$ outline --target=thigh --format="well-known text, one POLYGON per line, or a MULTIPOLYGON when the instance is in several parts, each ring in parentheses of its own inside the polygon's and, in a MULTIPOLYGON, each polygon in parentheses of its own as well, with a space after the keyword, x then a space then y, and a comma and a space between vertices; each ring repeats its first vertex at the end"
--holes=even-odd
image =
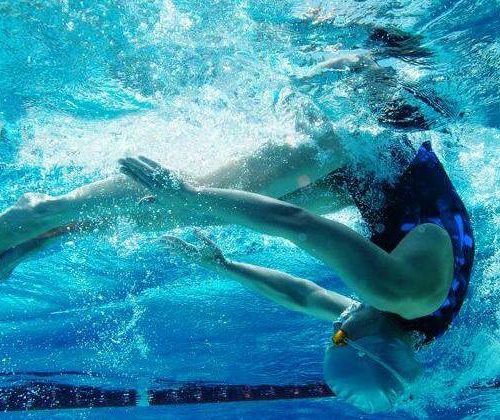
POLYGON ((317 181, 283 196, 279 199, 306 209, 311 212, 318 214, 326 214, 335 212, 347 207, 355 205, 347 192, 340 186, 323 179, 317 181))
POLYGON ((341 139, 336 133, 327 116, 314 102, 309 96, 303 95, 290 89, 285 89, 280 93, 276 108, 287 120, 293 119, 296 133, 307 138, 307 142, 295 144, 294 140, 282 144, 274 143, 266 144, 251 155, 241 159, 218 170, 199 180, 201 185, 212 187, 238 189, 278 198, 291 193, 322 178, 344 165, 345 160, 345 151, 341 139))
POLYGON ((211 187, 237 189, 262 194, 276 198, 290 193, 324 176, 338 167, 341 162, 333 155, 326 161, 321 162, 319 158, 320 150, 315 145, 307 144, 296 146, 274 144, 270 143, 261 148, 251 155, 221 168, 198 180, 199 185, 211 187))

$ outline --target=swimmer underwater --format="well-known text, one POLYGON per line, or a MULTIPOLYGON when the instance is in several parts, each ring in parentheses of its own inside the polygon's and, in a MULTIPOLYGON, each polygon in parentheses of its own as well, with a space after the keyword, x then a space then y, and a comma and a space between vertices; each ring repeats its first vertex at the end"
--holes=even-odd
MULTIPOLYGON (((228 260, 213 242, 199 233, 202 246, 198 247, 172 236, 163 237, 165 244, 188 260, 232 278, 260 294, 288 308, 321 319, 334 321, 340 318, 325 358, 325 379, 335 393, 358 407, 371 412, 389 409, 406 387, 419 374, 419 366, 413 357, 413 348, 424 345, 444 333, 462 304, 471 270, 473 254, 473 241, 467 214, 441 165, 427 142, 422 146, 400 181, 403 202, 396 203, 399 218, 390 222, 377 238, 367 239, 342 224, 316 215, 294 205, 262 195, 236 190, 193 186, 155 162, 143 157, 120 160, 122 172, 147 188, 166 206, 176 205, 201 214, 195 218, 207 216, 211 223, 243 225, 267 234, 286 238, 335 270, 341 278, 360 298, 362 303, 321 287, 310 281, 266 268, 228 260), (385 250, 382 244, 401 238, 390 251, 385 250), (357 360, 359 351, 367 353, 372 360, 357 360), (420 176, 433 185, 415 181, 420 176), (354 349, 335 349, 347 345, 354 349)), ((388 207, 387 213, 395 218, 394 208, 388 207)))
MULTIPOLYGON (((147 230, 166 231, 176 222, 184 225, 239 224, 263 233, 287 239, 332 268, 358 298, 359 302, 319 286, 313 282, 274 270, 228 260, 211 240, 200 234, 200 247, 168 235, 162 239, 166 246, 188 260, 231 278, 284 307, 333 323, 332 341, 326 352, 324 367, 325 380, 337 396, 368 412, 390 409, 419 373, 420 367, 414 356, 416 351, 444 333, 459 311, 465 297, 471 272, 474 252, 474 241, 467 211, 429 143, 425 143, 416 151, 405 141, 392 143, 385 152, 400 170, 395 182, 377 181, 358 173, 328 119, 308 98, 294 92, 286 92, 279 99, 280 106, 297 108, 297 123, 315 142, 298 146, 267 144, 254 155, 220 169, 203 178, 191 179, 165 168, 147 158, 127 158, 120 161, 122 175, 86 185, 62 196, 55 197, 42 194, 28 194, 0 215, 0 277, 7 278, 19 263, 67 232, 89 230, 108 224, 118 216, 128 216, 147 230), (357 206, 371 233, 368 239, 340 223, 319 216, 353 204, 357 206), (384 204, 374 207, 373 196, 367 193, 367 185, 384 196, 384 204), (309 185, 297 188, 298 177, 310 179, 309 185)), ((330 69, 360 63, 356 71, 378 72, 378 67, 370 55, 350 55, 327 63, 330 69)))

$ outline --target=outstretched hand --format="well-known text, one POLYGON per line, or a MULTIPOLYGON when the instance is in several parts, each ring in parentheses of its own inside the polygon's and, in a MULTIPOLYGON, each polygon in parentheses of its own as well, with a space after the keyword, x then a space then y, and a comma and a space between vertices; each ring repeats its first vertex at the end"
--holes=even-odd
POLYGON ((139 159, 133 158, 119 159, 120 168, 121 172, 146 187, 158 198, 164 198, 181 197, 193 190, 193 188, 181 179, 181 177, 173 171, 163 167, 156 162, 140 155, 139 159))
POLYGON ((194 232, 201 242, 200 248, 179 238, 168 235, 163 236, 161 239, 164 245, 172 251, 180 255, 181 257, 190 262, 211 269, 218 269, 223 268, 227 261, 218 246, 206 236, 198 230, 194 232))

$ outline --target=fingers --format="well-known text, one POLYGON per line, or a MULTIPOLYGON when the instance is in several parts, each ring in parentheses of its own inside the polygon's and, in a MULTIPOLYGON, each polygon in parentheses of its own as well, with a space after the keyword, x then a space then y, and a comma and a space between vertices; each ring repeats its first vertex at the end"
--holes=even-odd
POLYGON ((119 163, 124 166, 132 166, 143 171, 146 170, 144 171, 152 170, 146 164, 135 158, 129 157, 125 158, 123 158, 118 160, 119 163))
POLYGON ((122 166, 120 169, 120 172, 132 179, 138 183, 143 185, 147 188, 151 190, 153 187, 151 183, 148 179, 149 178, 145 177, 134 170, 133 170, 126 166, 122 166))
POLYGON ((121 166, 121 172, 137 181, 150 189, 155 188, 156 186, 155 174, 154 174, 153 170, 143 163, 135 159, 131 158, 127 158, 125 159, 120 159, 119 162, 121 166))
POLYGON ((218 248, 216 244, 211 240, 209 238, 200 228, 194 228, 194 230, 193 230, 196 237, 203 242, 203 243, 211 248, 218 248))
POLYGON ((138 159, 132 158, 119 159, 119 163, 121 166, 120 170, 126 175, 141 183, 151 190, 156 189, 169 189, 176 188, 181 181, 169 170, 163 167, 157 163, 142 156, 138 159))
POLYGON ((152 168, 159 171, 164 169, 161 165, 154 161, 144 156, 139 156, 139 160, 147 164, 152 168))
POLYGON ((225 265, 227 262, 220 250, 220 249, 198 229, 194 233, 202 243, 200 247, 197 247, 179 238, 169 235, 163 236, 161 240, 167 247, 183 256, 187 260, 196 264, 213 269, 225 265))
POLYGON ((175 250, 180 252, 188 256, 193 256, 199 254, 198 248, 191 244, 179 238, 168 235, 164 235, 161 239, 164 244, 168 247, 175 250))
POLYGON ((154 177, 157 173, 158 172, 154 170, 144 163, 134 158, 127 158, 123 159, 120 159, 119 162, 122 166, 137 171, 135 172, 140 172, 151 177, 154 177))
POLYGON ((178 246, 186 250, 197 250, 197 248, 193 245, 177 237, 168 235, 164 235, 161 239, 164 243, 170 246, 178 246))
POLYGON ((142 184, 142 181, 136 176, 134 172, 131 171, 127 168, 123 166, 122 165, 119 169, 121 173, 122 173, 133 180, 142 184))
POLYGON ((139 157, 139 159, 133 158, 128 158, 124 159, 122 165, 125 164, 130 167, 134 168, 139 171, 149 176, 153 180, 157 182, 161 182, 165 177, 169 175, 170 171, 162 167, 157 163, 144 157, 139 157))
POLYGON ((143 197, 136 203, 139 205, 145 204, 148 203, 153 203, 156 201, 156 197, 152 195, 148 195, 148 196, 143 197))
POLYGON ((214 242, 198 228, 195 228, 194 231, 195 236, 202 242, 202 247, 200 248, 200 252, 210 256, 213 260, 215 262, 220 265, 224 265, 227 261, 222 252, 215 242, 214 242))

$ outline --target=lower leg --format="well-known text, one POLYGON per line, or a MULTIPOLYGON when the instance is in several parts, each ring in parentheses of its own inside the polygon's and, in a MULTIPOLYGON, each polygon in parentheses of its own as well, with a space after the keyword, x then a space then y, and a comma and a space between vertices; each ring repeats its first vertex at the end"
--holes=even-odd
MULTIPOLYGON (((0 215, 0 254, 10 248, 35 238, 50 230, 66 225, 90 220, 105 222, 112 221, 118 216, 130 217, 141 226, 150 229, 165 230, 176 224, 183 224, 183 220, 173 221, 155 201, 148 199, 150 193, 145 188, 123 176, 120 175, 80 187, 65 195, 54 197, 41 194, 27 194, 14 205, 0 215)), ((300 205, 313 211, 334 211, 337 204, 345 205, 350 203, 336 186, 311 185, 294 193, 286 193, 297 187, 297 182, 283 182, 283 186, 288 185, 288 189, 276 189, 271 196, 276 198, 284 191, 283 200, 293 202, 300 202, 300 205)), ((246 163, 247 159, 234 167, 233 179, 221 178, 221 171, 217 171, 203 179, 203 183, 233 188, 244 182, 250 191, 259 192, 269 189, 269 184, 278 185, 284 174, 272 173, 267 180, 263 179, 257 184, 252 184, 249 180, 258 178, 259 170, 257 165, 250 167, 246 163)), ((269 145, 265 150, 271 153, 269 145)), ((313 158, 310 165, 314 165, 313 158)))
POLYGON ((0 280, 8 278, 14 269, 23 261, 41 251, 51 246, 59 240, 61 236, 74 231, 81 231, 91 227, 90 225, 71 225, 55 229, 47 232, 40 236, 13 247, 0 254, 0 280))
POLYGON ((56 197, 40 194, 28 194, 24 196, 14 205, 0 215, 0 253, 10 248, 37 237, 48 231, 66 225, 91 220, 104 220, 115 217, 119 214, 130 214, 140 207, 137 203, 144 197, 149 195, 144 188, 122 176, 117 176, 81 187, 65 195, 56 197))

